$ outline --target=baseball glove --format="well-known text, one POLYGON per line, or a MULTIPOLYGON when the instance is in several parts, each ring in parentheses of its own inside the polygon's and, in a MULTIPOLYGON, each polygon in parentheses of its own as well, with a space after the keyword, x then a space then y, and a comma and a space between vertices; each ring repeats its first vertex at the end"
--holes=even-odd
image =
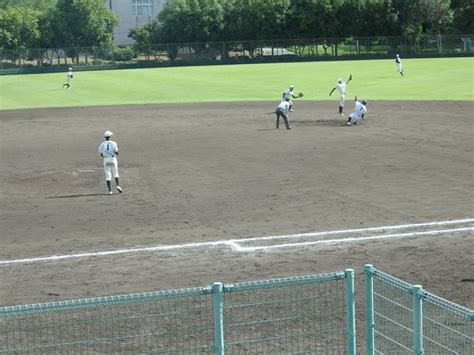
POLYGON ((350 74, 348 81, 352 80, 352 74, 350 74))
POLYGON ((298 95, 299 98, 303 97, 305 95, 301 92, 299 92, 298 95))

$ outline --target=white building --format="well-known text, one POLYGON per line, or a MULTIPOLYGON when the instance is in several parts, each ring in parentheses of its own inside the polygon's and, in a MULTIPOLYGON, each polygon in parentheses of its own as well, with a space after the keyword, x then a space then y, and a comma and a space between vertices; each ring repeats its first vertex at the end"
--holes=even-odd
POLYGON ((118 45, 130 44, 134 42, 129 36, 128 38, 129 30, 133 28, 140 27, 153 21, 161 10, 166 0, 107 0, 106 6, 122 19, 121 20, 119 25, 114 29, 114 43, 118 45))

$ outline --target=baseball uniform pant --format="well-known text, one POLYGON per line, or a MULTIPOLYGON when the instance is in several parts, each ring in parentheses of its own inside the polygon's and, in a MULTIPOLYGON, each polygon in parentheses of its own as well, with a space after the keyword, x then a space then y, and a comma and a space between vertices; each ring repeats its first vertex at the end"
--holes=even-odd
POLYGON ((108 158, 104 158, 104 169, 106 180, 107 181, 111 181, 112 177, 117 178, 119 177, 117 159, 114 157, 106 157, 108 158))
POLYGON ((282 117, 284 121, 286 128, 289 128, 288 116, 287 115, 282 109, 277 109, 276 112, 277 117, 276 120, 276 128, 279 128, 279 121, 280 117, 282 117))

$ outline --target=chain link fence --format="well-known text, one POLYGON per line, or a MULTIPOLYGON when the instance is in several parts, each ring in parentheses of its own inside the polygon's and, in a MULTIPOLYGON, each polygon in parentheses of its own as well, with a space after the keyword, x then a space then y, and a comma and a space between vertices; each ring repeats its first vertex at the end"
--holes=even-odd
POLYGON ((47 353, 68 354, 88 353, 99 354, 126 353, 144 354, 251 353, 275 353, 296 354, 307 353, 355 355, 354 286, 353 271, 349 269, 341 272, 234 284, 215 283, 211 286, 186 289, 27 305, 0 308, 0 354, 43 354, 47 353))
POLYGON ((419 285, 412 285, 376 269, 370 265, 365 265, 366 336, 367 355, 380 354, 474 354, 474 311, 453 303, 426 291, 419 285))
POLYGON ((385 57, 397 53, 408 56, 474 55, 473 39, 474 35, 450 35, 444 36, 395 37, 379 37, 275 40, 186 43, 103 47, 77 48, 54 48, 7 50, 0 50, 0 74, 16 73, 31 69, 45 71, 64 70, 65 66, 88 69, 101 69, 121 67, 190 65, 207 64, 252 63, 279 61, 297 61, 327 59, 385 57))

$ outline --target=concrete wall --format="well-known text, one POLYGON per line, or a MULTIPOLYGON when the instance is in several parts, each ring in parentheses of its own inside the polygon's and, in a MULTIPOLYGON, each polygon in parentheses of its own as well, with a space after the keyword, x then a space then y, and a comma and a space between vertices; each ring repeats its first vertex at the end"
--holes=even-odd
POLYGON ((121 22, 114 30, 114 43, 118 45, 128 44, 132 44, 133 40, 128 37, 129 30, 133 28, 140 27, 153 21, 161 10, 166 0, 107 0, 106 6, 121 18, 121 22), (143 6, 148 4, 152 6, 143 6))

